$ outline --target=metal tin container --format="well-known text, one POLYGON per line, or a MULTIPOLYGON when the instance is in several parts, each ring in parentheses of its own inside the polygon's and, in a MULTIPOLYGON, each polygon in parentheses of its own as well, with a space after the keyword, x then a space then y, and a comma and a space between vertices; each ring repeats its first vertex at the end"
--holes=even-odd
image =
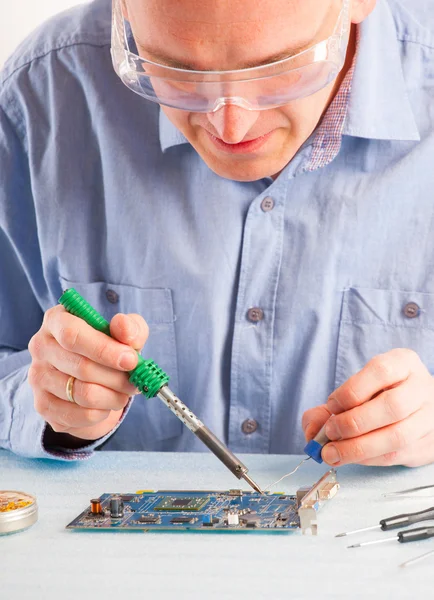
POLYGON ((21 531, 33 525, 38 520, 38 509, 35 496, 19 491, 0 490, 0 535, 9 534, 21 531))

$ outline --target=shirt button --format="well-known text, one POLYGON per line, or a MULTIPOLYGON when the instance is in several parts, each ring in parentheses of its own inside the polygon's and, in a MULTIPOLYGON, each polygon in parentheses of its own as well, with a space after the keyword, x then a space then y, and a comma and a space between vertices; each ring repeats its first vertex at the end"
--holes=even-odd
POLYGON ((275 204, 273 198, 268 196, 263 199, 261 203, 261 209, 265 212, 271 211, 274 207, 275 204))
POLYGON ((119 296, 114 290, 110 289, 109 288, 106 292, 106 297, 108 301, 112 304, 116 304, 119 300, 119 296))
POLYGON ((405 306, 403 311, 405 316, 408 318, 414 318, 419 316, 420 310, 419 306, 415 303, 414 302, 410 302, 405 305, 405 306))
POLYGON ((254 433, 258 428, 258 424, 256 420, 252 419, 246 419, 242 424, 241 428, 243 433, 247 435, 254 433))
POLYGON ((260 321, 264 318, 264 313, 262 309, 257 307, 253 307, 255 308, 250 308, 247 313, 247 318, 252 322, 256 323, 260 321))

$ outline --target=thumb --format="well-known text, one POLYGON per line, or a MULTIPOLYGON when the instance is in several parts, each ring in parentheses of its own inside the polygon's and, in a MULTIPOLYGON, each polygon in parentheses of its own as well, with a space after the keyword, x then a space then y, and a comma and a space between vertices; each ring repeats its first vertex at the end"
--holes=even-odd
POLYGON ((305 436, 307 442, 313 439, 330 417, 332 413, 328 410, 326 403, 317 407, 308 410, 303 414, 302 421, 302 426, 305 436))
POLYGON ((127 315, 119 313, 112 318, 110 325, 110 330, 111 336, 120 342, 130 346, 138 351, 140 351, 147 341, 149 334, 149 328, 145 320, 139 314, 129 314, 127 315))

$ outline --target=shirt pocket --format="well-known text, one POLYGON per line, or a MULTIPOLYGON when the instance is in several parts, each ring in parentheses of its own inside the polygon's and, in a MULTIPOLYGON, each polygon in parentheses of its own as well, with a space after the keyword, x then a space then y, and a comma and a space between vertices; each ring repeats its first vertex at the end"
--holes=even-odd
POLYGON ((351 288, 344 291, 338 343, 335 382, 335 387, 342 385, 349 377, 362 369, 368 361, 377 355, 396 348, 408 348, 416 351, 430 372, 434 374, 434 294, 407 291, 358 288, 351 288))
MULTIPOLYGON (((178 372, 175 330, 175 320, 171 289, 146 288, 103 282, 83 282, 71 281, 61 277, 60 281, 64 290, 72 287, 80 294, 109 322, 116 313, 136 313, 142 315, 149 326, 149 338, 141 352, 143 358, 154 360, 170 377, 169 385, 175 393, 178 387, 178 372)), ((179 436, 182 432, 183 425, 158 398, 147 399, 142 395, 137 395, 124 421, 115 433, 103 447, 107 450, 152 450, 157 448, 155 442, 179 436)))

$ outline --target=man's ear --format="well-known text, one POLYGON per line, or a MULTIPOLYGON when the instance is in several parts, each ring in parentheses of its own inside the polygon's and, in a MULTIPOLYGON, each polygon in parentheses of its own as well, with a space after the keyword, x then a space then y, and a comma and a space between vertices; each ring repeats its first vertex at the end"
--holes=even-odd
POLYGON ((352 15, 351 19, 353 24, 358 24, 365 20, 373 10, 376 5, 376 0, 352 0, 352 15))

